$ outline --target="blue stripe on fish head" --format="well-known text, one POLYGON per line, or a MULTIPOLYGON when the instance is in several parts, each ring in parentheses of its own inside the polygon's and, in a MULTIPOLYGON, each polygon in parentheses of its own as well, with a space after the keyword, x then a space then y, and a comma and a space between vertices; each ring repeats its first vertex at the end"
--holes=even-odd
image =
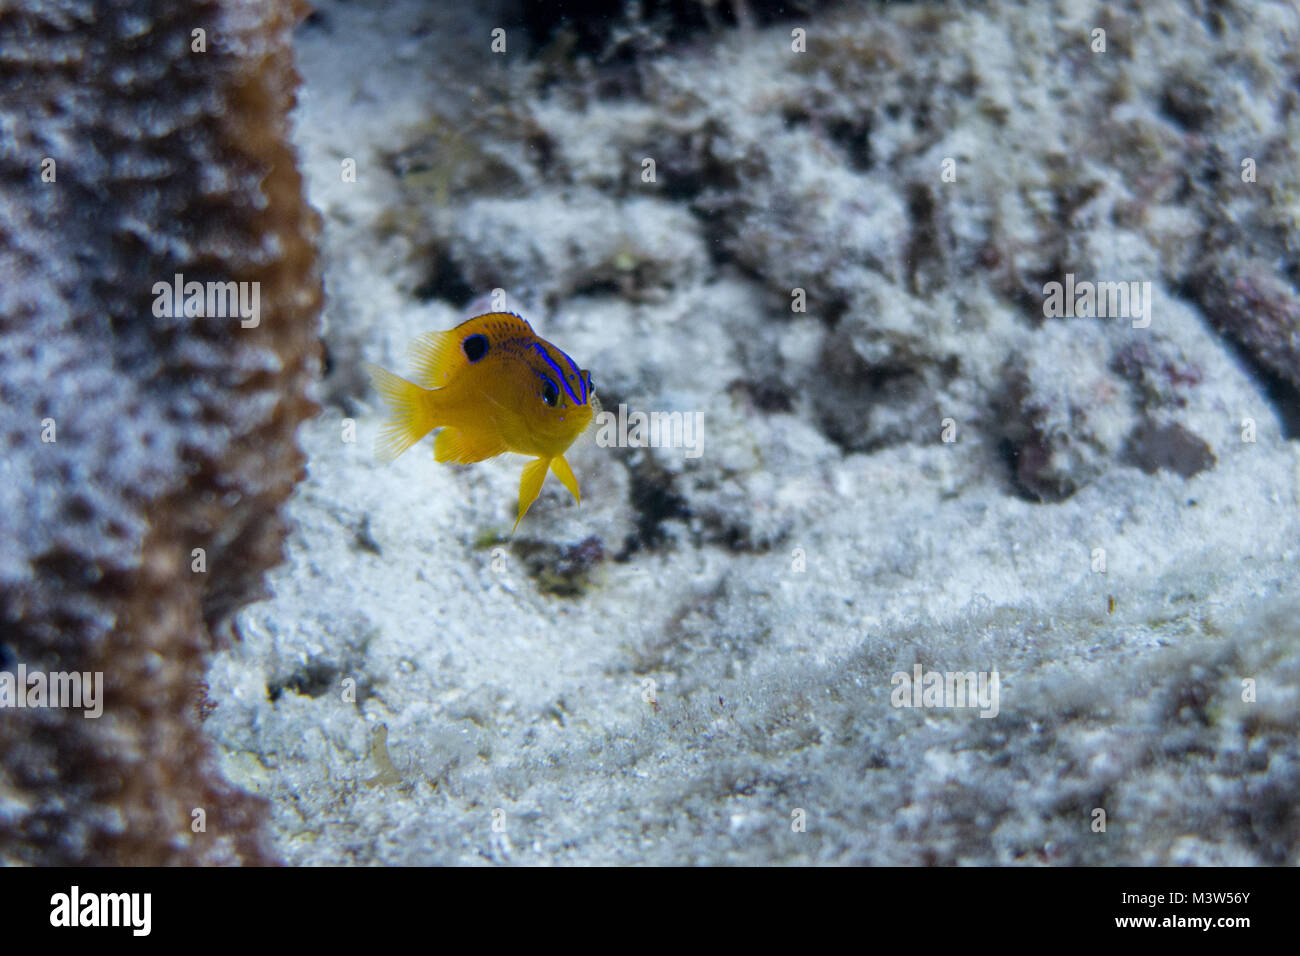
POLYGON ((564 359, 572 369, 576 380, 582 390, 582 397, 578 404, 584 404, 587 402, 589 393, 583 373, 571 357, 562 350, 552 346, 564 359))
POLYGON ((584 389, 584 397, 580 399, 571 386, 566 375, 561 368, 550 355, 546 348, 540 342, 534 342, 533 347, 542 357, 555 373, 558 379, 575 404, 580 405, 585 403, 586 394, 584 389))

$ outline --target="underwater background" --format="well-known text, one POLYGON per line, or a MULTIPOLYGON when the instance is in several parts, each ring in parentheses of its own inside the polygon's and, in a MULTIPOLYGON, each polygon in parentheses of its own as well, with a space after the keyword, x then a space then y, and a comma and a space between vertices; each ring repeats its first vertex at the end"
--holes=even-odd
MULTIPOLYGON (((149 224, 225 217, 211 197, 246 180, 278 218, 232 227, 194 253, 200 264, 254 249, 222 272, 264 281, 262 328, 196 331, 145 317, 77 325, 95 387, 52 386, 68 369, 19 291, 1 292, 12 452, 0 502, 17 522, 0 577, 11 661, 104 663, 112 690, 103 726, 68 728, 56 713, 0 738, 0 850, 8 861, 267 862, 303 864, 1298 864, 1300 855, 1300 44, 1300 11, 1288 2, 765 3, 475 4, 323 1, 300 22, 275 3, 224 13, 234 69, 281 70, 262 99, 232 78, 222 115, 281 133, 284 145, 229 161, 223 179, 200 153, 170 206, 147 180, 111 198, 124 265, 153 255, 140 277, 170 280, 174 245, 152 241, 149 224), (389 464, 373 452, 387 413, 366 379, 366 362, 409 374, 408 344, 482 311, 516 311, 590 373, 605 411, 673 415, 696 429, 679 441, 581 439, 567 454, 583 489, 580 506, 553 477, 514 533, 521 458, 441 465, 426 439, 389 464), (929 672, 979 675, 980 707, 918 693, 929 672), (57 804, 37 768, 71 766, 77 797, 57 804), (60 402, 59 463, 33 436, 60 402), (167 810, 132 789, 139 772, 175 801, 167 810), (190 827, 191 806, 212 808, 206 832, 190 827), (104 421, 77 419, 104 394, 104 421)), ((158 97, 210 103, 197 76, 158 97)))

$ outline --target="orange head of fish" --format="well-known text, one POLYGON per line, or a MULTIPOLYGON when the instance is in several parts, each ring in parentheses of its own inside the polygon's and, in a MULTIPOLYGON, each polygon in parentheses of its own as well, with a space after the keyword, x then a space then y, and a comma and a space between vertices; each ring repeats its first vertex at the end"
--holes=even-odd
POLYGON ((566 353, 543 339, 533 336, 531 340, 518 343, 517 361, 510 367, 516 406, 522 425, 521 434, 507 436, 516 450, 548 457, 560 455, 589 427, 598 408, 589 371, 581 368, 566 353))

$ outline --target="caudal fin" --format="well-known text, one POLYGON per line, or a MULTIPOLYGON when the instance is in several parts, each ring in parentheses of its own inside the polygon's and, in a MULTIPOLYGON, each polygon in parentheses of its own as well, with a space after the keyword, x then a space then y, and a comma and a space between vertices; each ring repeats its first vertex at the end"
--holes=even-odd
POLYGON ((378 457, 390 462, 438 426, 427 398, 429 391, 376 365, 367 363, 366 367, 375 388, 390 406, 392 413, 376 439, 375 450, 378 457))

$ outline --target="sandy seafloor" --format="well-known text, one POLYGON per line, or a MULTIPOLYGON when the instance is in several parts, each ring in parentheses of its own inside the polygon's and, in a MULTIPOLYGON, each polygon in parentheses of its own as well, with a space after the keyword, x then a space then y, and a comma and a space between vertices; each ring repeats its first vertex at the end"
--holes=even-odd
MULTIPOLYGON (((327 3, 297 34, 303 86, 295 133, 311 201, 323 211, 329 371, 318 392, 324 412, 301 432, 308 472, 288 510, 294 528, 267 598, 236 616, 237 641, 210 667, 211 731, 231 779, 271 800, 276 849, 294 864, 864 863, 881 864, 1294 864, 1300 861, 1300 600, 1300 447, 1252 367, 1177 290, 1202 207, 1148 175, 1189 135, 1158 108, 1170 66, 1213 81, 1211 136, 1234 166, 1253 141, 1298 142, 1266 95, 1295 72, 1296 15, 1288 5, 1259 3, 1238 37, 1250 67, 1217 59, 1189 3, 1149 3, 1108 15, 1112 53, 1100 60, 1087 43, 1104 4, 992 4, 978 12, 871 5, 688 36, 646 53, 642 69, 582 66, 525 38, 512 6, 327 3), (388 466, 371 454, 382 412, 359 367, 367 359, 405 373, 408 341, 459 322, 468 297, 496 288, 593 374, 605 404, 704 413, 704 451, 583 447, 570 456, 585 496, 578 508, 553 478, 511 541, 521 458, 509 455, 464 469, 435 464, 428 440, 388 466), (1061 262, 1081 276, 1153 281, 1152 326, 1095 318, 1036 320, 991 250, 1031 277, 1061 262), (1000 673, 999 713, 891 707, 892 674, 924 668, 1000 673), (1213 453, 1212 467, 1143 469, 1132 437, 1143 422, 1175 423, 1213 453), (1050 437, 1048 461, 1023 481, 1009 452, 1029 426, 1050 437), (488 51, 493 26, 507 29, 507 55, 488 51), (809 29, 809 53, 790 51, 795 26, 809 29), (657 156, 657 183, 640 182, 643 157, 657 156), (958 182, 940 181, 942 158, 957 158, 958 182), (1063 221, 1060 193, 1086 182, 1063 221), (808 312, 791 313, 793 287, 808 291, 808 312), (343 159, 357 160, 357 182, 340 177, 343 159)), ((1260 208, 1299 219, 1292 153, 1274 151, 1260 208)))

